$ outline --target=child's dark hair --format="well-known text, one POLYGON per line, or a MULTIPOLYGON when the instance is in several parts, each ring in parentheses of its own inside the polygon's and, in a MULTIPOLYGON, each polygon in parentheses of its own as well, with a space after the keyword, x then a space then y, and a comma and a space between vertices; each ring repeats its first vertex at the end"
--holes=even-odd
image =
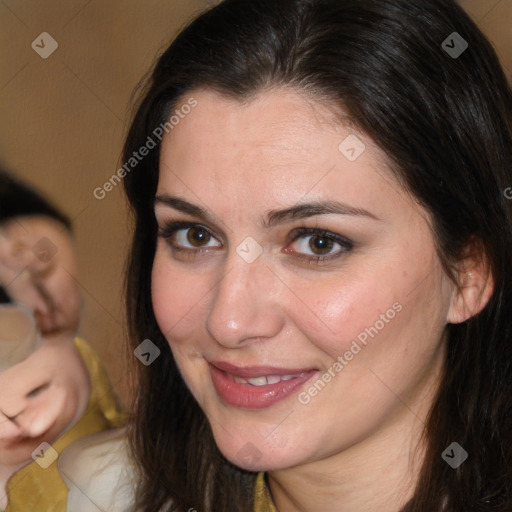
POLYGON ((0 225, 8 221, 17 217, 36 216, 44 216, 49 217, 61 223, 69 232, 73 231, 70 219, 60 211, 48 200, 35 189, 16 178, 10 173, 0 168, 0 225))

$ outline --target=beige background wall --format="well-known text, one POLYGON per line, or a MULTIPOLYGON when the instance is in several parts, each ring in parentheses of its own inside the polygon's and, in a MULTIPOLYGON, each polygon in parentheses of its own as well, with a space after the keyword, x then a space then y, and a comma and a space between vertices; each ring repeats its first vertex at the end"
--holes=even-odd
MULTIPOLYGON (((119 185, 100 201, 93 196, 93 190, 103 184, 119 166, 119 157, 129 115, 128 107, 131 91, 150 65, 155 55, 187 20, 209 3, 205 0, 108 0, 0 0, 0 162, 50 196, 74 220, 79 262, 79 282, 86 302, 80 334, 90 341, 104 359, 113 382, 122 398, 126 400, 129 395, 124 369, 122 275, 129 231, 127 212, 119 185), (48 32, 58 43, 58 49, 47 59, 41 58, 31 47, 32 41, 43 32, 48 32)), ((512 0, 463 0, 462 3, 494 43, 506 69, 507 75, 512 78, 512 0)))

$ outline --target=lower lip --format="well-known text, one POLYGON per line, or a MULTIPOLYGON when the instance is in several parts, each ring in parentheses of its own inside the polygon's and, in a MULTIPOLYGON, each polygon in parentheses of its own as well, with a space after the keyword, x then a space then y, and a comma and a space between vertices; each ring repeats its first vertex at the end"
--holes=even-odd
POLYGON ((217 393, 223 401, 232 406, 250 409, 261 409, 266 408, 288 397, 315 375, 319 372, 313 371, 307 372, 304 376, 281 382, 274 384, 269 384, 261 386, 255 386, 248 384, 238 383, 234 381, 232 376, 212 365, 209 365, 213 383, 217 393))

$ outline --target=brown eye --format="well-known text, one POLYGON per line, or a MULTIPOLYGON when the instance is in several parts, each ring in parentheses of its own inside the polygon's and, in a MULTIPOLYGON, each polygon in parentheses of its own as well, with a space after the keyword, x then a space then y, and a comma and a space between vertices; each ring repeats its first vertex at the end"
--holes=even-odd
POLYGON ((310 236, 309 242, 309 246, 313 253, 318 255, 322 255, 328 253, 332 250, 334 244, 333 240, 325 236, 321 235, 310 236))
POLYGON ((169 244, 176 250, 185 250, 192 251, 197 250, 202 251, 206 249, 216 249, 222 247, 222 245, 209 229, 201 225, 181 222, 175 222, 165 226, 160 230, 159 235, 167 240, 169 244))
POLYGON ((312 261, 319 262, 340 257, 351 251, 354 246, 352 241, 338 234, 316 228, 299 228, 292 236, 293 240, 293 244, 286 251, 288 253, 292 252, 298 257, 305 259, 311 259, 312 261))
POLYGON ((212 237, 209 231, 205 229, 198 226, 199 227, 193 227, 188 229, 187 236, 187 240, 192 246, 196 247, 200 247, 206 244, 210 241, 212 237))

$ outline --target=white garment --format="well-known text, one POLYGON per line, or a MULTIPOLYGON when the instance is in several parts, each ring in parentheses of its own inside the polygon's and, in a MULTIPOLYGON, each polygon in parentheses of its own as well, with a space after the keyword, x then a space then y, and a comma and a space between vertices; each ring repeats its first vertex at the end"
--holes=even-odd
POLYGON ((88 436, 73 443, 63 451, 59 458, 58 466, 62 477, 69 490, 67 501, 67 512, 134 512, 135 469, 129 455, 125 429, 112 429, 88 436))

